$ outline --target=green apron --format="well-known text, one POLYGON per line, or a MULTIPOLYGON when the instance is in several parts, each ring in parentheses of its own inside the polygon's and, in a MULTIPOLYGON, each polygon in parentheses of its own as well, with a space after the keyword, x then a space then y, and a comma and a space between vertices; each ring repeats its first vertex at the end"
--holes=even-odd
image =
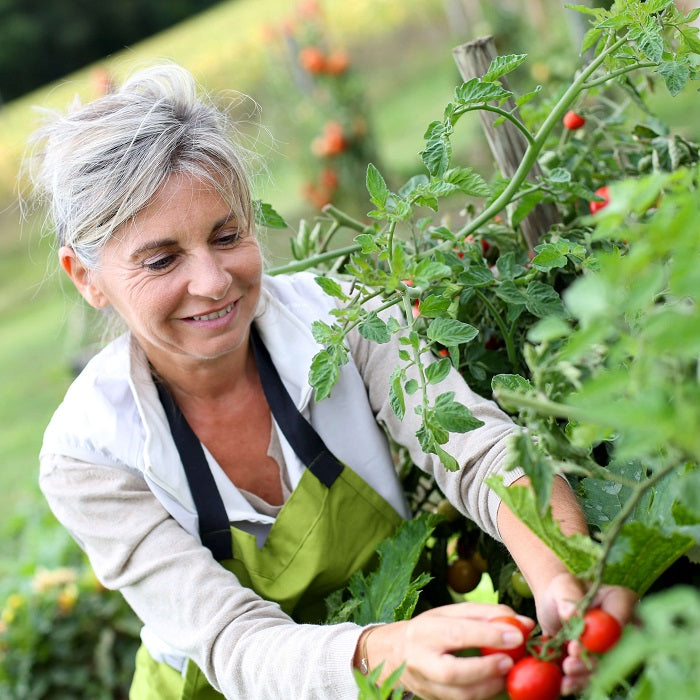
MULTIPOLYGON (((158 387, 185 470, 198 514, 201 539, 223 566, 234 573, 242 585, 249 587, 264 599, 277 602, 285 612, 302 622, 320 623, 325 614, 324 597, 342 586, 356 570, 369 568, 374 562, 376 546, 395 531, 402 519, 394 509, 360 477, 332 455, 314 429, 298 411, 282 382, 267 351, 253 326, 251 340, 263 388, 272 413, 289 443, 306 468, 299 482, 277 516, 263 545, 259 547, 254 535, 231 526, 200 443, 163 387, 158 387)), ((136 656, 136 669, 129 700, 221 700, 223 696, 212 688, 199 668, 189 659, 184 675, 167 664, 155 662, 142 644, 136 656)))

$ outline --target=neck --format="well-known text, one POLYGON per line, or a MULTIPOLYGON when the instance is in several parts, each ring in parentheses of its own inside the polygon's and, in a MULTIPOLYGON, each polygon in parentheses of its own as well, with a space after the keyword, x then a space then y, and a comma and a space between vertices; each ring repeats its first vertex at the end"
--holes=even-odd
POLYGON ((171 358, 166 362, 159 362, 157 358, 149 358, 155 377, 164 384, 178 403, 182 405, 182 399, 212 401, 237 393, 241 388, 249 385, 251 378, 256 377, 257 371, 250 342, 246 340, 240 347, 224 356, 209 360, 187 360, 175 363, 171 358))

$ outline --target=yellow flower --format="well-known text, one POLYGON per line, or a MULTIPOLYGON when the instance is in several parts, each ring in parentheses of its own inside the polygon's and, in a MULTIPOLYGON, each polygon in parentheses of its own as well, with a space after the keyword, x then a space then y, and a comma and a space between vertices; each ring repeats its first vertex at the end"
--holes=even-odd
POLYGON ((75 606, 78 596, 78 589, 75 583, 70 583, 60 592, 57 598, 57 601, 60 612, 65 615, 69 614, 75 606))
POLYGON ((32 589, 36 592, 40 593, 52 588, 71 583, 74 583, 77 579, 77 573, 74 569, 67 567, 63 567, 51 570, 40 568, 37 570, 32 580, 32 589))

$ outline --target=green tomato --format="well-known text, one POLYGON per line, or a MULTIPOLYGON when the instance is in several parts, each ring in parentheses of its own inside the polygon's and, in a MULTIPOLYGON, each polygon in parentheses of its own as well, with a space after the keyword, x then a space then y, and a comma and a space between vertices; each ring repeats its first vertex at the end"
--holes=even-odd
POLYGON ((511 578, 511 585, 514 592, 523 598, 533 598, 533 594, 528 583, 521 572, 517 569, 513 571, 511 578))

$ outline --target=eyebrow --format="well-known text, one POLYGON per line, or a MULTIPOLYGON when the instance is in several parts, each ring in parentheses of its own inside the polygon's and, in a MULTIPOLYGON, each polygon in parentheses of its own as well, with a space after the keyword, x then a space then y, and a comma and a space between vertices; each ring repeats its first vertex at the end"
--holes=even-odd
MULTIPOLYGON (((147 242, 130 253, 130 257, 134 259, 153 250, 170 247, 177 244, 177 240, 173 239, 160 239, 147 242)), ((217 221, 212 228, 212 233, 213 233, 221 228, 231 221, 236 219, 235 213, 231 212, 230 214, 217 221)))

